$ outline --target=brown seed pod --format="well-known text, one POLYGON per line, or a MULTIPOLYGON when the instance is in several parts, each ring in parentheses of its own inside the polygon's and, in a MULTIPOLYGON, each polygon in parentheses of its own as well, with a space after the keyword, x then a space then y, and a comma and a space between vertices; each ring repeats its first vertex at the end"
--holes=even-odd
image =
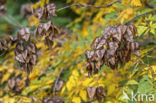
POLYGON ((121 26, 111 27, 107 27, 103 33, 104 34, 100 37, 95 38, 95 41, 94 39, 91 45, 91 49, 93 50, 87 50, 85 53, 87 61, 87 65, 86 68, 90 77, 91 73, 92 75, 92 71, 94 71, 94 73, 97 73, 100 69, 103 64, 110 66, 113 69, 117 68, 119 63, 123 64, 129 61, 132 53, 134 53, 137 55, 139 55, 139 50, 140 48, 138 43, 136 42, 134 42, 135 34, 136 36, 137 31, 136 27, 133 25, 125 26, 127 25, 119 25, 121 26))
POLYGON ((29 28, 23 28, 19 30, 18 33, 18 38, 19 40, 23 40, 27 42, 28 42, 30 38, 30 32, 29 28))
POLYGON ((0 5, 4 5, 7 1, 8 0, 0 0, 0 5))
POLYGON ((37 63, 38 59, 37 48, 35 44, 36 43, 30 42, 25 44, 24 42, 20 40, 20 41, 17 42, 15 50, 15 58, 18 63, 21 64, 22 68, 29 74, 32 70, 34 64, 35 65, 37 63))
POLYGON ((59 81, 58 81, 55 87, 56 92, 57 91, 60 91, 62 89, 63 85, 63 81, 61 80, 59 81))
POLYGON ((59 31, 55 25, 54 26, 50 20, 49 22, 40 24, 35 30, 34 33, 34 35, 38 37, 39 38, 43 37, 44 36, 45 36, 45 40, 44 41, 45 45, 47 45, 50 49, 53 44, 53 39, 57 37, 56 36, 59 32, 59 31))
POLYGON ((13 45, 18 41, 17 37, 13 36, 10 36, 6 39, 9 41, 7 42, 11 44, 9 45, 13 45))
POLYGON ((53 99, 53 103, 63 103, 65 102, 61 99, 63 98, 58 97, 54 97, 53 99))
POLYGON ((103 64, 102 58, 103 58, 105 51, 104 49, 100 49, 102 50, 93 51, 95 50, 91 51, 86 51, 86 53, 85 54, 88 62, 87 67, 88 72, 89 70, 89 76, 93 75, 92 74, 92 72, 97 73, 100 69, 103 64))
POLYGON ((94 97, 96 93, 96 87, 87 87, 87 93, 89 98, 94 98, 94 97))
POLYGON ((54 103, 52 98, 51 97, 47 97, 42 100, 43 102, 44 103, 54 103))
POLYGON ((6 8, 4 5, 1 5, 0 8, 0 16, 3 16, 6 12, 7 9, 6 8))
POLYGON ((58 97, 50 98, 52 97, 47 97, 42 100, 43 102, 44 103, 63 103, 65 102, 61 99, 63 98, 58 97))
POLYGON ((52 16, 57 16, 56 13, 56 5, 53 3, 46 6, 47 7, 42 7, 37 10, 34 15, 39 19, 46 19, 51 17, 52 16))
POLYGON ((94 97, 98 98, 96 99, 100 101, 105 97, 106 97, 106 90, 101 86, 97 87, 87 87, 87 93, 89 98, 93 99, 94 97))
POLYGON ((20 15, 21 13, 22 17, 28 17, 32 15, 32 11, 31 4, 29 3, 22 5, 20 11, 20 15))
POLYGON ((14 77, 8 80, 8 86, 10 89, 12 91, 16 93, 19 93, 28 85, 29 81, 28 83, 28 78, 16 77, 14 77), (23 79, 24 79, 24 80, 23 81, 23 79))
POLYGON ((53 2, 52 4, 47 5, 46 9, 48 13, 48 16, 49 18, 52 14, 52 16, 57 16, 56 13, 56 6, 53 2))
POLYGON ((106 98, 106 90, 101 86, 99 87, 97 87, 96 90, 96 97, 100 102, 105 96, 106 98))
POLYGON ((4 51, 8 50, 8 45, 7 40, 0 40, 0 50, 6 50, 4 51))

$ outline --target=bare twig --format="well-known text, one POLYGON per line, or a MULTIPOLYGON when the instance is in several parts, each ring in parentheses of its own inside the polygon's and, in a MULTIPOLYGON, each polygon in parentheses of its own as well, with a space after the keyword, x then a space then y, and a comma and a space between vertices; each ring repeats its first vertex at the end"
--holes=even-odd
POLYGON ((56 79, 53 89, 53 96, 55 96, 55 89, 60 77, 62 73, 65 68, 62 68, 59 73, 56 79))
POLYGON ((156 10, 152 10, 147 12, 146 12, 136 16, 133 18, 124 23, 125 24, 127 24, 136 19, 139 17, 146 16, 147 14, 156 13, 156 10))
POLYGON ((103 6, 90 5, 86 4, 76 3, 78 4, 72 4, 59 9, 56 11, 58 12, 67 8, 69 8, 73 6, 78 6, 88 8, 88 7, 99 8, 105 8, 111 6, 116 3, 121 1, 122 0, 118 0, 114 1, 110 3, 103 6))
POLYGON ((64 70, 68 68, 72 65, 74 65, 81 62, 82 61, 77 61, 79 62, 74 62, 66 67, 61 69, 59 72, 59 73, 55 81, 53 88, 53 96, 55 96, 55 89, 58 82, 60 78, 60 77, 64 70))

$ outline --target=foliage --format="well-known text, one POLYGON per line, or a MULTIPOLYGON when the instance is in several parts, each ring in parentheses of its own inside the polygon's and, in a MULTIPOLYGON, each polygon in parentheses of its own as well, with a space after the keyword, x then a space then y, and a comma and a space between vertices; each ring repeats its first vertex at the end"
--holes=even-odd
MULTIPOLYGON (((156 7, 156 1, 146 0, 119 0, 111 5, 107 5, 113 2, 115 0, 66 0, 66 3, 62 0, 32 0, 31 8, 35 10, 41 7, 45 6, 51 2, 56 4, 57 10, 58 10, 66 5, 79 3, 80 4, 91 5, 93 6, 88 7, 82 6, 70 6, 70 8, 64 9, 57 12, 57 17, 52 17, 48 19, 49 20, 60 28, 60 32, 58 36, 54 39, 53 45, 51 49, 44 45, 44 36, 39 40, 32 36, 32 40, 36 45, 39 50, 39 59, 38 63, 34 66, 32 71, 29 75, 21 69, 19 65, 15 60, 14 51, 13 52, 14 45, 6 51, 1 51, 0 66, 0 101, 7 103, 42 103, 46 97, 61 97, 65 103, 135 103, 134 101, 128 100, 124 98, 123 90, 129 95, 131 95, 131 92, 137 93, 141 93, 154 94, 156 100, 156 47, 155 43, 156 37, 156 17, 155 13, 156 7), (135 25, 138 31, 137 36, 138 37, 134 40, 139 42, 141 47, 140 56, 131 55, 131 59, 126 63, 122 65, 118 68, 113 70, 107 65, 103 65, 98 73, 89 78, 86 69, 86 64, 85 51, 89 49, 92 42, 97 36, 101 36, 104 29, 108 26, 114 26, 124 24, 130 24, 132 23, 135 25), (29 85, 24 88, 21 93, 16 93, 10 90, 8 84, 8 80, 16 76, 24 78, 28 76, 29 80, 29 85), (106 89, 106 96, 100 101, 95 98, 89 98, 87 92, 87 87, 99 87, 101 86, 106 89), (63 81, 63 84, 60 90, 57 90, 60 81, 63 81), (105 7, 94 7, 93 5, 102 6, 106 5, 105 7)), ((3 38, 9 35, 16 35, 21 26, 27 27, 31 27, 33 31, 42 21, 35 16, 23 17, 20 14, 19 9, 21 5, 26 3, 29 1, 21 0, 16 0, 16 3, 12 0, 7 0, 9 1, 5 4, 8 10, 5 15, 0 18, 0 33, 3 38)), ((20 81, 22 86, 25 79, 20 81)), ((43 20, 45 23, 47 20, 43 20)))

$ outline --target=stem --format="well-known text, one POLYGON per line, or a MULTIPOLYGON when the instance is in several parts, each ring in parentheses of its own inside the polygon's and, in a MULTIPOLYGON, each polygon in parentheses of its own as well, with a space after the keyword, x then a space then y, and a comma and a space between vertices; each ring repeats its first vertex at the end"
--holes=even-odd
POLYGON ((110 3, 103 6, 100 6, 90 5, 78 3, 76 4, 72 4, 59 9, 56 11, 58 12, 67 8, 69 8, 73 6, 78 6, 88 8, 88 7, 101 8, 105 8, 111 6, 116 3, 121 1, 122 0, 118 0, 114 1, 110 3))
POLYGON ((156 10, 153 10, 146 12, 136 16, 133 18, 124 23, 125 24, 127 24, 136 19, 139 17, 144 16, 148 15, 146 14, 156 13, 156 10))

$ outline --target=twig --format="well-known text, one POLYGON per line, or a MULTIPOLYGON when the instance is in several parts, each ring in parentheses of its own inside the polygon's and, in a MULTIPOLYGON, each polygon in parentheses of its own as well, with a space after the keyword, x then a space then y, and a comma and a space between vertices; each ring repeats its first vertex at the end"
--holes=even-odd
POLYGON ((78 3, 76 4, 72 4, 59 9, 56 11, 58 12, 67 8, 69 8, 73 6, 78 6, 88 8, 88 7, 101 8, 105 8, 111 6, 116 3, 121 1, 122 0, 117 0, 115 1, 114 1, 110 3, 103 6, 90 5, 78 3))
POLYGON ((146 14, 156 13, 156 10, 153 10, 146 12, 136 16, 133 18, 124 23, 125 24, 127 24, 136 19, 139 17, 144 16, 148 15, 146 14))
POLYGON ((55 96, 55 89, 60 77, 62 73, 65 68, 62 68, 59 73, 59 74, 56 79, 53 89, 53 96, 55 96))
POLYGON ((82 61, 77 61, 79 62, 74 62, 66 67, 61 69, 58 75, 54 84, 53 91, 53 96, 55 96, 55 89, 58 82, 63 71, 68 68, 72 65, 74 65, 81 62, 82 61))
POLYGON ((21 28, 21 26, 20 26, 16 23, 12 23, 12 22, 8 16, 6 15, 2 16, 2 18, 7 22, 14 27, 21 28))
MULTIPOLYGON (((88 7, 101 8, 105 8, 111 6, 116 3, 121 1, 122 0, 118 0, 114 1, 106 5, 102 6, 89 5, 85 4, 78 3, 76 4, 72 4, 59 9, 56 11, 58 12, 67 8, 69 8, 73 6, 78 6, 88 8, 88 7)), ((32 27, 41 22, 40 19, 38 22, 31 26, 32 27)))

